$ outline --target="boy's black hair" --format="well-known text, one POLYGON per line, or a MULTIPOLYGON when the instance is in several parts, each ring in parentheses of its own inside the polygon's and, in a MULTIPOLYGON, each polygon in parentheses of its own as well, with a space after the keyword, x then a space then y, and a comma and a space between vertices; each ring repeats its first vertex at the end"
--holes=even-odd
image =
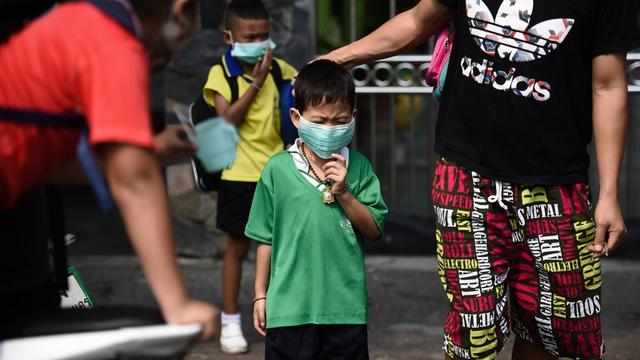
POLYGON ((355 85, 351 74, 341 66, 329 60, 318 60, 304 66, 300 71, 295 81, 294 87, 296 107, 301 113, 305 111, 308 106, 318 105, 322 103, 333 103, 344 102, 350 105, 352 110, 355 105, 355 85))
POLYGON ((226 29, 230 29, 234 18, 238 18, 248 20, 258 20, 269 19, 269 14, 266 7, 261 0, 231 0, 226 8, 224 18, 224 25, 226 29))

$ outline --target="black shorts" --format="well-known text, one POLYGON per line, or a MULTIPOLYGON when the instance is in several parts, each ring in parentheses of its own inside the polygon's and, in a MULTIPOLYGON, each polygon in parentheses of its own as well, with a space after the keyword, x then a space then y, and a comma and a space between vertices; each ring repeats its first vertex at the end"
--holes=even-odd
POLYGON ((265 346, 265 360, 303 360, 310 359, 353 360, 369 360, 368 350, 367 325, 303 325, 298 326, 275 328, 267 330, 265 346))
POLYGON ((257 183, 249 182, 223 181, 220 184, 218 192, 217 217, 217 228, 231 235, 235 236, 244 235, 244 231, 247 223, 252 202, 257 183))

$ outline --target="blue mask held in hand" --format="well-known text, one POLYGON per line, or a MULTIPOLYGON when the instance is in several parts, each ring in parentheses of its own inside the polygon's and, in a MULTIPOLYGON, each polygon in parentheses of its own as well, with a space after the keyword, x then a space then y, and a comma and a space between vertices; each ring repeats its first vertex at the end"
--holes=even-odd
POLYGON ((300 114, 299 127, 298 131, 300 136, 304 143, 311 148, 315 154, 324 159, 330 159, 332 153, 340 153, 341 149, 349 144, 352 140, 355 128, 355 118, 352 118, 349 124, 330 126, 314 123, 307 120, 300 114))
POLYGON ((229 32, 232 43, 231 56, 237 59, 250 64, 254 64, 261 58, 266 54, 267 48, 274 50, 277 45, 270 39, 260 42, 243 43, 237 42, 233 42, 233 37, 229 32))

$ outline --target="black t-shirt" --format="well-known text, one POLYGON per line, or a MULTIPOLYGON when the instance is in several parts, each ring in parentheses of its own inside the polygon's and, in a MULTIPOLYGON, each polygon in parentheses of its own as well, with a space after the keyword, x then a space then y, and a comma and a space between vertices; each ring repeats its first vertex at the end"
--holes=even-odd
POLYGON ((639 45, 637 1, 631 0, 438 0, 444 4, 457 10, 456 33, 436 131, 436 151, 451 160, 491 178, 519 183, 560 184, 586 181, 589 162, 586 148, 592 137, 592 58, 598 55, 626 51, 639 45))

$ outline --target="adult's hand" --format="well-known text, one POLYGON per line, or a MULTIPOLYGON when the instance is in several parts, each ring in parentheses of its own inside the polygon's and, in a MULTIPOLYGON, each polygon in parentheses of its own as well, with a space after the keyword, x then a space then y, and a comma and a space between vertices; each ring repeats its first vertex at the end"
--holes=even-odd
POLYGON ((203 329, 199 339, 204 341, 216 339, 218 335, 220 327, 219 322, 219 311, 216 307, 204 302, 188 298, 181 305, 164 312, 165 320, 170 324, 190 324, 197 323, 201 324, 203 329))
POLYGON ((154 141, 155 153, 163 164, 167 165, 184 160, 194 155, 198 146, 190 142, 186 131, 182 126, 175 124, 167 126, 162 132, 155 136, 154 141))
POLYGON ((617 198, 605 195, 600 197, 596 206, 595 214, 596 234, 594 242, 588 249, 592 252, 594 257, 608 256, 612 252, 616 250, 627 231, 617 198))

